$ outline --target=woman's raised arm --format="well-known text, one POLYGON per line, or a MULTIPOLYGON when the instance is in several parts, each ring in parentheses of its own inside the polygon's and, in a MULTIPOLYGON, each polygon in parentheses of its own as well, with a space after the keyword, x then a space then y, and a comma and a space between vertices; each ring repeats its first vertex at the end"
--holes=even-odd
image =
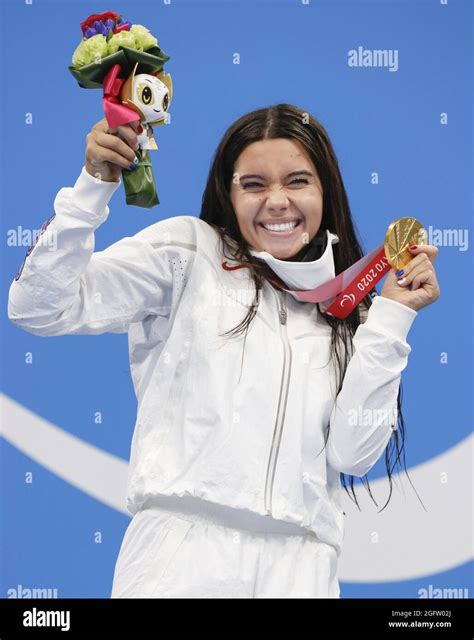
MULTIPOLYGON (((74 186, 61 188, 54 201, 54 214, 43 226, 38 242, 31 248, 10 287, 8 303, 8 316, 13 323, 31 333, 46 336, 83 333, 126 332, 130 323, 139 321, 151 314, 168 316, 173 302, 173 281, 175 277, 172 260, 179 258, 184 266, 183 278, 192 265, 195 251, 195 229, 190 216, 181 216, 161 221, 141 231, 134 236, 121 239, 103 251, 94 253, 95 231, 109 216, 108 202, 120 184, 120 167, 116 163, 115 168, 106 160, 107 152, 98 150, 99 145, 95 133, 88 137, 86 161, 93 170, 106 173, 104 180, 92 176, 85 166, 74 186), (173 239, 181 240, 177 245, 173 239)), ((107 137, 116 139, 133 153, 131 147, 114 135, 104 133, 107 137)), ((123 153, 123 146, 117 145, 115 153, 123 153)))

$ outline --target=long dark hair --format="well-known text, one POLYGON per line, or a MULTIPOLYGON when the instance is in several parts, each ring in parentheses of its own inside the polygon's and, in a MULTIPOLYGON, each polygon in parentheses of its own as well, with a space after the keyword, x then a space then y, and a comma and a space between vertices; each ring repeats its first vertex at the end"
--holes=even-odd
MULTIPOLYGON (((250 270, 255 284, 255 297, 241 323, 225 334, 236 336, 247 330, 256 313, 266 272, 264 265, 250 254, 248 246, 241 233, 231 200, 230 193, 236 161, 245 148, 251 143, 266 139, 285 138, 297 141, 302 144, 309 156, 319 176, 323 190, 323 215, 318 235, 328 229, 339 237, 339 242, 333 248, 336 274, 342 272, 363 256, 352 218, 349 204, 336 156, 329 138, 323 126, 311 115, 290 104, 277 104, 248 113, 241 117, 228 128, 217 148, 211 166, 202 200, 200 218, 215 228, 220 237, 223 257, 238 261, 250 270)), ((367 313, 376 292, 373 288, 362 301, 344 321, 328 315, 321 315, 331 328, 331 359, 335 363, 337 379, 337 395, 341 389, 346 369, 352 354, 350 350, 354 333, 361 322, 361 313, 367 313)), ((389 496, 383 508, 388 504, 392 493, 392 472, 401 459, 407 473, 404 448, 405 428, 401 405, 402 399, 401 383, 397 399, 397 426, 384 453, 390 488, 389 496)), ((360 509, 354 489, 354 476, 349 476, 350 494, 347 486, 345 474, 341 473, 343 485, 349 496, 360 509)), ((378 506, 372 495, 366 474, 360 479, 374 503, 378 506)), ((328 423, 325 445, 329 434, 328 423)))

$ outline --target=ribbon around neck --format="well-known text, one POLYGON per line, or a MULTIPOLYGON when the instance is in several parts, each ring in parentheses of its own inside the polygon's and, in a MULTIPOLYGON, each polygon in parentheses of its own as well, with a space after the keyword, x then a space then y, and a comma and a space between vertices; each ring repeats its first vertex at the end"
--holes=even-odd
POLYGON ((300 290, 284 289, 303 302, 324 302, 328 305, 324 313, 344 320, 376 284, 391 268, 386 257, 383 244, 382 244, 360 259, 347 269, 339 274, 333 279, 311 290, 300 290))
MULTIPOLYGON (((345 319, 383 276, 392 268, 385 254, 384 245, 382 244, 360 259, 347 269, 331 279, 313 289, 305 290, 290 289, 276 273, 265 263, 269 273, 266 277, 272 284, 289 293, 302 302, 325 303, 326 308, 322 313, 341 319, 345 319)), ((239 265, 232 268, 224 262, 222 266, 226 271, 244 267, 239 265)))

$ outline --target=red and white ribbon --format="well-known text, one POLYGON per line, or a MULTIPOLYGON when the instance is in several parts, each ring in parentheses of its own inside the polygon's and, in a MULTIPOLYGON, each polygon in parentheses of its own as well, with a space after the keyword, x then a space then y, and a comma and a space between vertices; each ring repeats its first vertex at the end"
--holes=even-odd
MULTIPOLYGON (((334 278, 313 289, 307 290, 298 290, 286 288, 282 279, 275 274, 276 279, 269 277, 272 282, 281 289, 286 291, 301 301, 317 303, 326 303, 325 313, 344 320, 376 284, 391 268, 386 257, 383 244, 379 246, 334 278)), ((226 270, 230 271, 243 268, 244 265, 229 266, 225 260, 221 266, 226 270)))
POLYGON ((283 289, 304 302, 329 302, 325 312, 341 319, 345 319, 375 285, 391 268, 386 257, 383 245, 380 245, 343 272, 331 280, 311 290, 301 290, 283 289))

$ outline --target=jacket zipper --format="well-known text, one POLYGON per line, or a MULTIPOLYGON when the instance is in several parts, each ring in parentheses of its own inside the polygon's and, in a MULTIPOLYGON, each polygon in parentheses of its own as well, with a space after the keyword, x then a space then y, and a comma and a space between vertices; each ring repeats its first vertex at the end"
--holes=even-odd
POLYGON ((280 325, 279 323, 280 334, 284 348, 284 355, 283 368, 277 412, 272 443, 267 469, 265 485, 264 506, 266 515, 272 516, 272 493, 277 460, 282 434, 287 402, 291 369, 292 353, 287 334, 287 311, 285 303, 286 299, 286 291, 281 291, 281 302, 274 288, 272 288, 280 304, 279 315, 280 325))

